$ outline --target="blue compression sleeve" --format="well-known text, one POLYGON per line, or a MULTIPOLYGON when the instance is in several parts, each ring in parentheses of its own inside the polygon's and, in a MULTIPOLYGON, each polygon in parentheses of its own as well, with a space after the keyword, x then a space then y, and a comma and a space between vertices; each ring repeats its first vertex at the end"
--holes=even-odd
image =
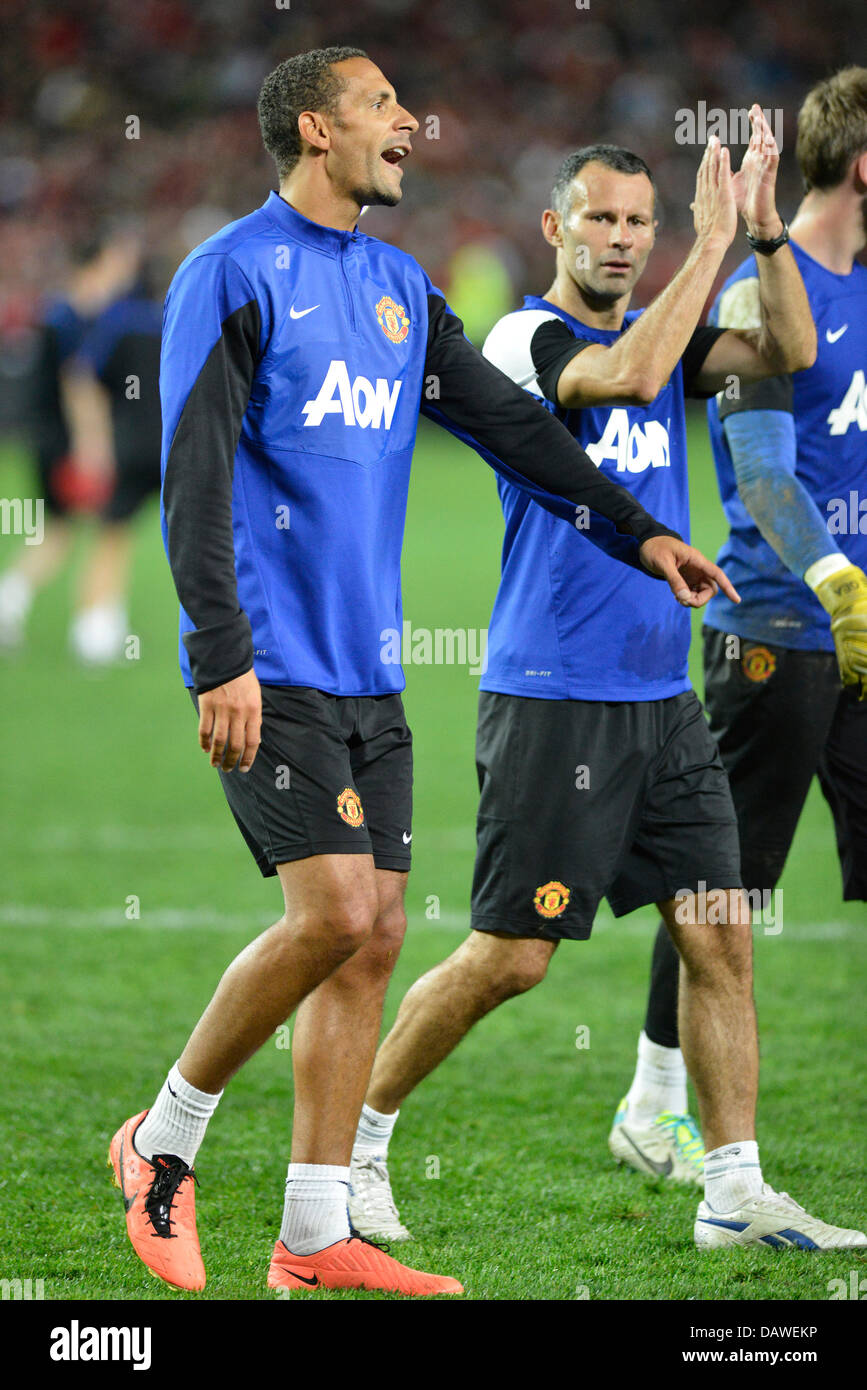
POLYGON ((829 535, 825 520, 815 502, 795 474, 796 458, 796 435, 794 417, 786 411, 756 410, 736 413, 727 417, 723 426, 731 454, 740 497, 763 536, 793 573, 801 578, 814 562, 839 550, 829 535))

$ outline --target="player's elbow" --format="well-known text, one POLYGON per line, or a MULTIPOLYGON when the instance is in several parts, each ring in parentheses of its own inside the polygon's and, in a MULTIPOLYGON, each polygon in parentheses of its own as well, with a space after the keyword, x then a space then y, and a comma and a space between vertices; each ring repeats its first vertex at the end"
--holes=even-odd
POLYGON ((595 358, 591 370, 579 375, 570 373, 571 362, 564 370, 558 382, 557 401, 563 408, 579 408, 600 405, 621 405, 650 406, 665 384, 650 364, 626 362, 618 357, 614 349, 609 349, 606 353, 602 366, 595 358))
POLYGON ((626 403, 639 406, 649 406, 656 398, 662 388, 662 382, 653 374, 649 372, 639 372, 631 377, 625 388, 623 398, 626 403))
POLYGON ((793 367, 792 370, 805 370, 813 366, 817 359, 818 351, 818 344, 817 335, 814 327, 812 333, 803 344, 800 354, 800 359, 797 366, 793 367))
POLYGON ((814 335, 812 340, 799 345, 795 348, 790 349, 785 355, 785 360, 782 371, 789 373, 808 369, 815 363, 817 356, 817 343, 814 335))
POLYGON ((804 334, 799 340, 785 344, 778 344, 774 357, 774 374, 788 373, 805 370, 811 367, 816 362, 818 346, 814 324, 809 332, 804 334))
POLYGON ((664 385, 650 369, 638 368, 612 377, 606 383, 600 383, 599 403, 647 407, 652 404, 664 385))

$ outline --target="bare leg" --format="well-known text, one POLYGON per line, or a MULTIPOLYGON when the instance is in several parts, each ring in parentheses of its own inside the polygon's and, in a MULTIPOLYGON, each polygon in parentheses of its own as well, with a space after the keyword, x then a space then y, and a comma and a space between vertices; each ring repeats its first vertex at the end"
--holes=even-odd
POLYGON ((394 1113, 419 1082, 439 1065, 479 1019, 508 998, 527 990, 543 979, 557 943, 538 939, 515 938, 474 931, 449 958, 420 978, 406 994, 393 1027, 377 1053, 367 1097, 368 1105, 384 1114, 394 1113))
POLYGON ((85 609, 104 604, 126 601, 133 540, 132 528, 129 522, 108 522, 101 525, 94 540, 93 547, 80 579, 79 590, 79 609, 85 609))
POLYGON ((377 869, 378 915, 370 938, 304 1000, 298 1011, 292 1045, 295 1085, 292 1162, 347 1166, 379 1037, 385 993, 402 944, 406 923, 403 903, 407 874, 377 869))
POLYGON ((676 920, 685 911, 672 900, 658 905, 681 958, 679 1009, 679 1031, 684 1059, 696 1091, 705 1146, 709 1151, 732 1141, 754 1139, 758 1078, 758 1039, 752 988, 752 932, 748 903, 740 890, 727 891, 722 925, 707 924, 707 895, 697 895, 693 925, 676 920))
POLYGON ((5 574, 15 574, 25 580, 37 590, 43 587, 53 579, 68 556, 72 539, 72 524, 65 517, 48 514, 45 520, 44 532, 41 545, 24 545, 5 574))
POLYGON ((278 866, 286 904, 284 916, 245 948, 228 967, 180 1058, 179 1068, 185 1080, 198 1089, 214 1094, 222 1090, 233 1074, 254 1054, 308 994, 368 940, 377 912, 376 879, 371 855, 321 855, 278 866))

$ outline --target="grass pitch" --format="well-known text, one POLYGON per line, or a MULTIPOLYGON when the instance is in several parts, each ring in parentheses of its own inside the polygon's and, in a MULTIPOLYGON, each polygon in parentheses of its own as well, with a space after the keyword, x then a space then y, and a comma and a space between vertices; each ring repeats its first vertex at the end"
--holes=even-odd
MULTIPOLYGON (((38 599, 26 652, 0 665, 0 697, 8 718, 2 782, 2 1007, 5 1024, 0 1239, 3 1278, 43 1279, 46 1299, 268 1299, 265 1272, 280 1218, 291 1121, 291 1051, 269 1045, 233 1080, 199 1155, 197 1209, 209 1284, 203 1296, 174 1292, 150 1278, 127 1243, 122 1207, 104 1166, 109 1137, 127 1115, 148 1105, 231 957, 282 909, 278 885, 260 879, 195 738, 195 717, 177 674, 175 598, 153 507, 140 517, 131 627, 141 640, 141 657, 102 675, 82 673, 67 656, 68 577, 38 599)), ((392 1145, 391 1171, 401 1213, 416 1239, 394 1252, 410 1263, 459 1276, 474 1299, 823 1300, 831 1279, 867 1276, 864 1254, 808 1255, 800 1251, 695 1253, 691 1240, 696 1194, 615 1168, 605 1145, 614 1110, 631 1077, 655 922, 652 908, 616 923, 603 907, 591 942, 561 945, 544 985, 490 1015, 405 1105, 392 1145), (575 1047, 580 1025, 589 1027, 589 1048, 575 1047)), ((827 1221, 863 1227, 867 945, 863 904, 842 904, 830 815, 814 788, 783 881, 784 929, 776 936, 755 928, 756 986, 762 1044, 760 1139, 766 1176, 827 1221)), ((477 680, 462 667, 409 666, 406 706, 416 741, 415 857, 408 892, 409 932, 387 999, 385 1028, 411 981, 454 949, 465 935, 474 847, 475 783, 473 748, 477 680)), ((484 628, 494 596, 502 528, 493 475, 476 457, 438 431, 425 429, 417 449, 405 553, 405 615, 415 627, 484 628)), ((702 419, 690 428, 695 541, 713 555, 724 531, 702 419)), ((12 446, 0 457, 0 494, 29 495, 26 458, 12 446)), ((376 1298, 380 1295, 320 1293, 315 1298, 376 1298)), ((17 543, 3 537, 0 566, 17 543)))

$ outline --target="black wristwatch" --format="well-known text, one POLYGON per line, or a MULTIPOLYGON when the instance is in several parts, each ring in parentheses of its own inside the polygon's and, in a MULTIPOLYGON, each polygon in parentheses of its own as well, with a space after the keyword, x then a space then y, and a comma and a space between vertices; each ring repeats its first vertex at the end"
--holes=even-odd
POLYGON ((789 241, 789 230, 788 225, 784 220, 781 234, 777 238, 770 240, 765 240, 752 236, 748 231, 746 234, 747 240, 752 250, 762 255, 769 256, 773 254, 789 241))

